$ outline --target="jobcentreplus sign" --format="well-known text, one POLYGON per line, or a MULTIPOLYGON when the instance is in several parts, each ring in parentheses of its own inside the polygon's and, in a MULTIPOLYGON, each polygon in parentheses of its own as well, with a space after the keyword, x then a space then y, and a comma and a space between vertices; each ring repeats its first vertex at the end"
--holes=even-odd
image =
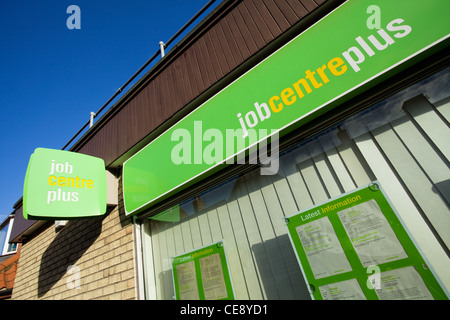
POLYGON ((382 28, 365 39, 360 36, 356 37, 350 44, 349 49, 334 57, 313 70, 308 69, 304 72, 305 76, 303 76, 295 82, 290 84, 279 93, 273 95, 268 101, 263 103, 255 102, 253 108, 243 116, 241 112, 237 113, 237 117, 240 125, 243 131, 243 138, 248 137, 248 129, 257 126, 259 122, 269 119, 272 115, 281 112, 287 106, 301 107, 301 103, 297 103, 306 95, 313 94, 325 86, 335 85, 337 78, 341 76, 350 70, 356 73, 360 71, 363 63, 367 57, 371 57, 385 50, 390 46, 395 44, 396 40, 407 36, 412 31, 412 27, 404 23, 405 21, 399 18, 389 22, 384 29, 382 28))
POLYGON ((78 176, 74 177, 66 177, 62 174, 70 174, 73 172, 73 166, 69 162, 61 163, 57 163, 53 159, 50 166, 50 169, 48 183, 51 186, 56 186, 59 188, 56 190, 48 190, 47 203, 48 204, 55 201, 69 201, 76 202, 79 200, 79 196, 78 192, 68 191, 61 190, 63 188, 83 188, 92 189, 94 186, 94 181, 91 179, 85 179, 78 176), (58 175, 61 173, 62 175, 58 175))

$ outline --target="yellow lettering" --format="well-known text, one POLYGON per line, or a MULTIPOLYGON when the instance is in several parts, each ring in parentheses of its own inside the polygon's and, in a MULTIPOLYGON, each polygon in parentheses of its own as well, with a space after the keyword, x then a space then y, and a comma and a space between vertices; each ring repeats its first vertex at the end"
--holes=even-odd
POLYGON ((48 180, 49 185, 53 186, 56 185, 56 182, 52 181, 56 179, 56 177, 52 175, 50 176, 49 177, 49 182, 48 180))
POLYGON ((69 177, 67 178, 66 179, 66 186, 71 187, 75 187, 75 179, 70 177, 69 177))
POLYGON ((311 83, 312 83, 314 88, 319 88, 323 85, 322 83, 318 83, 314 76, 316 73, 316 72, 308 70, 304 72, 306 74, 305 78, 309 79, 311 83))
POLYGON ((269 103, 269 104, 271 108, 275 113, 280 112, 283 108, 283 104, 279 103, 277 108, 274 103, 274 100, 278 100, 281 99, 277 96, 274 96, 270 98, 269 103))
POLYGON ((306 79, 301 78, 298 82, 297 82, 293 84, 294 89, 295 89, 297 94, 300 98, 304 97, 304 94, 301 88, 300 89, 300 85, 301 83, 308 94, 312 92, 312 90, 308 83, 307 83, 306 79))
POLYGON ((331 59, 328 63, 328 68, 333 75, 337 76, 341 75, 347 71, 347 67, 342 59, 338 57, 331 59), (340 70, 337 69, 340 68, 340 70))
POLYGON ((73 187, 80 188, 86 188, 84 187, 91 189, 94 187, 94 181, 90 179, 83 179, 78 176, 74 178, 75 177, 62 177, 64 176, 57 177, 53 175, 50 175, 48 180, 48 184, 51 186, 70 187, 75 188, 73 187))
MULTIPOLYGON (((292 83, 292 86, 283 89, 279 95, 275 95, 270 98, 268 103, 272 111, 275 113, 282 111, 284 106, 288 106, 294 104, 298 98, 302 99, 306 94, 310 94, 313 90, 321 87, 330 81, 330 75, 339 76, 345 73, 349 69, 343 59, 336 57, 312 71, 309 69, 305 71, 305 77, 300 79, 296 82, 292 83), (328 68, 329 71, 324 71, 328 68)), ((85 181, 88 188, 93 188, 93 180, 82 180, 82 185, 85 181)), ((262 121, 263 119, 261 112, 260 114, 262 104, 254 103, 262 121)), ((238 113, 239 120, 243 129, 245 129, 240 113, 238 113)), ((266 107, 266 113, 269 112, 269 115, 263 117, 265 119, 271 115, 269 111, 266 107)), ((251 126, 257 125, 257 121, 253 124, 251 126)), ((254 112, 251 115, 255 116, 254 112)), ((77 184, 79 183, 77 179, 77 184)))
POLYGON ((58 186, 65 186, 65 178, 63 177, 58 177, 57 182, 58 186))
POLYGON ((325 66, 327 65, 323 65, 323 66, 319 68, 316 70, 319 75, 324 83, 328 83, 329 81, 329 80, 325 73, 324 74, 324 69, 328 68, 325 66))
POLYGON ((293 104, 296 100, 295 92, 290 88, 288 87, 281 92, 281 96, 282 100, 283 101, 285 105, 289 105, 293 104), (290 100, 288 99, 291 97, 292 97, 290 100))

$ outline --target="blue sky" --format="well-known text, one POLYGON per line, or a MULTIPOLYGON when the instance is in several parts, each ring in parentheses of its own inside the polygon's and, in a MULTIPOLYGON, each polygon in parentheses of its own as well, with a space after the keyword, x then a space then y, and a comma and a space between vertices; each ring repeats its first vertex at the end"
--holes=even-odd
MULTIPOLYGON (((30 156, 37 147, 61 149, 88 120, 91 111, 95 112, 159 49, 159 41, 167 41, 192 17, 206 4, 209 0, 178 0, 166 1, 132 0, 123 1, 111 0, 0 0, 0 94, 1 138, 0 142, 1 158, 0 223, 13 211, 12 205, 22 196, 23 181, 30 156), (66 22, 71 15, 65 12, 70 5, 77 5, 81 12, 81 29, 68 30, 66 22)), ((213 7, 221 3, 217 0, 213 7)))

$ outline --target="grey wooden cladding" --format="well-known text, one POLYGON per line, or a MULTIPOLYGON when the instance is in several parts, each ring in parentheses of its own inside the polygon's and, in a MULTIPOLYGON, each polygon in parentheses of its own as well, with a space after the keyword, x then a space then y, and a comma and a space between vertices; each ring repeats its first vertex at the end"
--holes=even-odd
MULTIPOLYGON (((450 244, 449 227, 450 180, 449 157, 444 151, 450 149, 448 117, 450 113, 449 89, 440 97, 430 100, 425 96, 424 81, 387 99, 384 109, 379 107, 346 122, 291 149, 280 157, 280 171, 274 176, 264 176, 256 169, 197 196, 210 205, 177 222, 165 222, 145 220, 144 255, 152 255, 153 286, 158 299, 170 299, 174 296, 170 261, 171 257, 223 240, 237 299, 308 299, 309 295, 289 239, 283 218, 308 209, 377 180, 408 231, 430 264, 446 283, 450 282, 448 275, 448 259, 445 253, 450 244), (211 201, 213 192, 221 194, 216 203, 211 201), (440 236, 440 244, 435 236, 440 236)), ((436 88, 436 83, 444 81, 450 72, 449 67, 444 74, 436 75, 428 88, 436 88)))
POLYGON ((230 1, 214 20, 196 33, 196 37, 181 48, 171 57, 166 55, 168 62, 164 63, 156 74, 151 74, 141 87, 135 89, 136 93, 118 107, 113 115, 101 120, 96 129, 87 135, 74 146, 75 151, 103 158, 108 166, 133 146, 156 129, 178 111, 277 37, 325 1, 301 0, 245 0, 243 1, 230 1))
MULTIPOLYGON (((375 177, 364 159, 358 151, 356 144, 345 135, 340 135, 336 130, 325 136, 328 141, 339 134, 339 146, 325 146, 317 139, 313 139, 302 146, 291 151, 282 157, 278 174, 271 176, 260 175, 257 169, 246 174, 221 186, 218 192, 226 199, 178 222, 172 223, 153 221, 147 223, 144 238, 144 255, 152 254, 156 294, 157 299, 170 299, 174 296, 170 260, 174 256, 198 248, 223 239, 235 292, 237 299, 310 299, 309 294, 287 233, 284 218, 346 192, 370 183, 375 177)), ((210 202, 206 193, 203 197, 205 203, 210 202)))

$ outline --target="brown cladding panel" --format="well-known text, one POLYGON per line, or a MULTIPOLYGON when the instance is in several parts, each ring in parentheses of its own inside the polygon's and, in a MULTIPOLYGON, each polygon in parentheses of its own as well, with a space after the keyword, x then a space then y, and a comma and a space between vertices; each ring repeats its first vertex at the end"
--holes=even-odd
POLYGON ((306 10, 309 12, 313 11, 318 5, 317 2, 319 1, 311 0, 301 0, 302 3, 306 10))
POLYGON ((150 107, 151 115, 154 120, 153 121, 155 128, 157 124, 162 117, 162 116, 159 103, 159 94, 156 89, 156 83, 157 82, 153 81, 146 87, 147 91, 147 95, 150 102, 150 107))
POLYGON ((298 17, 293 10, 289 4, 288 5, 289 0, 274 0, 274 1, 284 16, 287 20, 289 24, 289 26, 292 26, 297 20, 298 22, 298 17))
POLYGON ((231 1, 229 5, 214 22, 209 24, 197 34, 197 38, 189 41, 185 48, 180 49, 175 59, 167 55, 164 59, 170 59, 157 74, 152 75, 153 79, 145 82, 145 86, 133 97, 127 100, 117 112, 106 121, 100 123, 93 133, 78 144, 74 150, 100 157, 109 165, 187 104, 282 33, 323 2, 323 0, 244 0, 242 1, 231 1))
POLYGON ((223 29, 220 21, 212 31, 216 31, 216 36, 220 41, 218 42, 219 46, 220 49, 224 56, 225 60, 227 63, 227 71, 231 70, 241 62, 235 55, 238 56, 238 52, 233 52, 230 47, 230 44, 227 43, 225 35, 223 29))
POLYGON ((293 0, 289 0, 288 2, 292 9, 296 14, 299 19, 309 13, 308 11, 303 4, 304 0, 303 1, 293 0))
MULTIPOLYGON (((262 0, 263 3, 271 15, 280 30, 279 34, 280 33, 288 29, 291 25, 284 14, 282 12, 277 4, 272 0, 262 0)), ((271 28, 272 31, 276 30, 275 28, 271 28)))
POLYGON ((262 45, 263 46, 272 41, 274 37, 273 36, 266 22, 262 17, 261 14, 256 8, 253 2, 253 1, 248 0, 250 1, 243 2, 243 7, 245 7, 246 11, 245 15, 251 16, 251 19, 248 19, 248 21, 254 21, 254 25, 258 30, 260 33, 263 40, 262 45))
POLYGON ((239 12, 247 27, 251 36, 253 39, 257 47, 257 51, 264 47, 267 43, 264 39, 261 30, 263 26, 261 25, 257 25, 256 22, 255 18, 259 16, 257 12, 249 12, 245 4, 245 2, 242 2, 240 6, 238 6, 239 12))
POLYGON ((186 61, 186 59, 182 56, 175 60, 179 63, 179 69, 178 69, 180 81, 182 82, 184 88, 183 93, 185 94, 181 97, 182 105, 186 105, 189 101, 193 99, 193 95, 189 76, 187 72, 186 61))
POLYGON ((179 74, 176 69, 174 64, 173 63, 173 67, 169 69, 167 69, 168 77, 168 78, 170 82, 169 88, 170 94, 172 98, 172 102, 171 103, 175 106, 183 105, 182 104, 181 95, 183 95, 183 92, 180 87, 182 85, 178 78, 179 74))
POLYGON ((209 43, 208 47, 211 53, 211 58, 213 63, 213 67, 217 68, 220 72, 219 73, 219 77, 218 79, 222 78, 228 71, 228 65, 223 52, 220 46, 220 42, 214 29, 210 29, 212 30, 208 31, 206 39, 210 42, 209 43))
POLYGON ((184 79, 183 76, 182 68, 180 59, 176 59, 173 63, 173 65, 171 69, 171 72, 172 78, 174 82, 174 89, 178 99, 177 100, 177 104, 179 105, 183 105, 187 102, 186 99, 187 94, 188 90, 186 87, 186 84, 184 79))
POLYGON ((236 23, 237 28, 243 37, 244 43, 247 47, 251 55, 258 51, 257 45, 241 14, 239 10, 239 7, 235 8, 237 9, 231 12, 232 17, 234 20, 235 25, 236 23))
POLYGON ((161 106, 163 117, 161 120, 164 121, 168 119, 173 113, 172 109, 173 109, 174 105, 172 103, 173 98, 171 97, 170 93, 170 89, 171 85, 170 80, 168 76, 169 75, 167 71, 169 69, 165 69, 160 75, 158 81, 159 79, 160 85, 158 86, 158 90, 160 90, 161 96, 161 106))
POLYGON ((209 51, 204 51, 202 52, 206 46, 205 39, 205 37, 201 37, 203 38, 199 39, 199 45, 195 48, 197 56, 201 57, 202 62, 201 66, 203 67, 202 70, 202 75, 204 78, 207 84, 207 86, 211 86, 215 81, 215 79, 217 79, 221 77, 221 76, 216 65, 213 64, 211 58, 211 52, 209 51))
POLYGON ((188 77, 191 89, 191 94, 195 96, 199 94, 200 93, 200 89, 198 83, 198 79, 195 77, 193 68, 194 68, 191 57, 192 53, 192 50, 187 50, 183 55, 185 62, 186 69, 185 73, 188 77))
POLYGON ((250 57, 252 53, 251 52, 248 47, 246 43, 243 35, 235 22, 234 18, 230 15, 229 14, 228 19, 224 19, 225 25, 227 25, 230 33, 229 36, 230 37, 234 40, 237 50, 240 54, 241 60, 243 61, 250 57))
POLYGON ((253 0, 251 4, 261 17, 262 21, 267 25, 268 33, 269 31, 271 35, 271 39, 269 39, 269 41, 274 39, 277 36, 281 34, 281 30, 279 26, 277 24, 274 18, 264 2, 265 1, 259 0, 253 0))
POLYGON ((231 52, 233 52, 236 61, 236 65, 243 61, 245 61, 246 57, 251 56, 247 49, 247 47, 245 47, 246 52, 242 52, 241 48, 239 47, 238 43, 243 41, 242 37, 239 31, 233 32, 233 27, 230 23, 231 18, 223 19, 220 23, 221 28, 224 35, 224 40, 230 48, 231 52))

